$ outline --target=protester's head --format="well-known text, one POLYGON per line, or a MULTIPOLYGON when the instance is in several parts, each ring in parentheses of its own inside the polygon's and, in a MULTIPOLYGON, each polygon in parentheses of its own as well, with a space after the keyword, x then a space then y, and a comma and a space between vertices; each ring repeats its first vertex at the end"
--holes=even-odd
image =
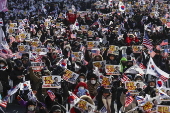
POLYGON ((80 97, 80 99, 84 100, 93 105, 94 105, 94 102, 90 96, 84 95, 80 97))
POLYGON ((134 80, 139 82, 143 81, 143 79, 141 75, 139 74, 137 74, 134 79, 134 80))
POLYGON ((24 57, 23 59, 22 57, 22 62, 23 64, 27 64, 29 60, 28 57, 24 57))
POLYGON ((170 95, 170 90, 167 90, 166 92, 169 97, 170 95))
POLYGON ((49 113, 62 113, 61 107, 59 105, 56 105, 52 106, 52 107, 49 113))
POLYGON ((150 87, 154 88, 156 85, 154 81, 150 81, 149 84, 150 87))
POLYGON ((86 81, 86 77, 84 73, 81 73, 78 78, 78 81, 81 82, 85 82, 86 81))
POLYGON ((155 106, 158 104, 157 100, 155 99, 153 99, 152 102, 155 106))
POLYGON ((79 82, 77 86, 75 87, 79 90, 82 90, 87 89, 87 84, 84 82, 79 82))
POLYGON ((110 54, 108 55, 110 60, 115 60, 115 55, 114 54, 110 54))
POLYGON ((94 57, 94 61, 103 61, 103 59, 101 55, 97 55, 94 57))
POLYGON ((27 104, 27 110, 31 112, 35 111, 36 109, 36 103, 31 101, 28 101, 27 104))
POLYGON ((140 88, 140 83, 137 83, 136 86, 136 88, 140 88))
POLYGON ((133 66, 133 61, 127 61, 127 66, 128 68, 132 66, 133 66))
POLYGON ((17 69, 22 70, 23 68, 23 66, 22 61, 18 60, 15 62, 17 69))
POLYGON ((55 77, 54 80, 56 82, 58 82, 58 77, 55 77))
POLYGON ((97 83, 97 76, 94 74, 93 73, 90 77, 90 83, 94 85, 95 84, 97 83))

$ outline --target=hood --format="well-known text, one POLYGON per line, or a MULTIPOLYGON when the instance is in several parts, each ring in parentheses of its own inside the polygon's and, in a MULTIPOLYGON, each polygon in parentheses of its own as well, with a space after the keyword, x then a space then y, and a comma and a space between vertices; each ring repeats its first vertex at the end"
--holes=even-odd
POLYGON ((91 97, 86 95, 84 95, 79 98, 82 99, 88 102, 93 105, 94 105, 94 103, 91 97))
POLYGON ((120 61, 121 64, 121 61, 127 61, 127 58, 123 57, 122 57, 120 61))
POLYGON ((79 82, 77 86, 74 88, 77 89, 80 87, 78 86, 84 86, 85 89, 87 89, 87 85, 86 82, 79 82))
POLYGON ((49 113, 53 113, 55 111, 60 110, 61 112, 61 107, 58 105, 53 105, 49 113))
POLYGON ((5 59, 4 58, 0 58, 0 62, 3 62, 6 66, 7 64, 7 63, 5 59))

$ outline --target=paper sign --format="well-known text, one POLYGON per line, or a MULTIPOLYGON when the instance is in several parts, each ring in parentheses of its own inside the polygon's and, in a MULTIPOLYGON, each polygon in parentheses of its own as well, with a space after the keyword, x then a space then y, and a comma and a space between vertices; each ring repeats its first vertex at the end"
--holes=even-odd
POLYGON ((61 76, 52 75, 50 76, 42 76, 43 83, 42 88, 61 88, 61 76))

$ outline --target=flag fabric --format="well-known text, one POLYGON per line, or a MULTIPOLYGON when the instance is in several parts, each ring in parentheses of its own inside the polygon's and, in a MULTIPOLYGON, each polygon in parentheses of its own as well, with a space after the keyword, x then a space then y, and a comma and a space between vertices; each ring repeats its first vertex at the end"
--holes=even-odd
POLYGON ((67 68, 67 60, 69 59, 63 59, 63 58, 56 64, 64 68, 67 68))
POLYGON ((100 111, 100 113, 107 113, 107 110, 105 106, 103 106, 100 111))
POLYGON ((109 0, 108 2, 108 6, 113 7, 113 0, 109 0))
POLYGON ((157 54, 152 50, 149 50, 149 53, 152 58, 157 54))
POLYGON ((145 46, 150 50, 154 49, 153 48, 153 46, 149 39, 149 38, 146 32, 145 33, 145 34, 143 38, 143 45, 145 46))
POLYGON ((48 90, 47 93, 51 99, 53 102, 56 97, 54 93, 50 90, 48 90))
POLYGON ((0 11, 4 12, 9 10, 8 9, 6 6, 7 4, 7 0, 0 0, 0 5, 1 3, 0 7, 0 11))
POLYGON ((166 58, 167 58, 169 54, 168 53, 168 49, 164 49, 164 52, 163 57, 166 58))
POLYGON ((168 45, 168 39, 166 39, 162 41, 160 45, 162 46, 167 45, 168 45))
POLYGON ((124 4, 122 3, 124 2, 119 1, 119 11, 124 12, 125 10, 126 9, 124 4))
POLYGON ((157 45, 156 48, 157 50, 161 50, 161 46, 159 45, 157 45))
POLYGON ((71 96, 68 97, 68 101, 72 104, 74 105, 80 100, 76 95, 69 91, 69 95, 71 96))
POLYGON ((127 74, 123 74, 123 77, 121 78, 121 82, 125 83, 126 81, 130 81, 130 79, 125 75, 127 74))
POLYGON ((0 106, 1 106, 5 108, 7 107, 7 101, 0 101, 0 106))
POLYGON ((34 102, 38 101, 37 100, 37 99, 34 93, 32 92, 34 91, 30 91, 27 95, 29 100, 33 101, 34 102))
POLYGON ((157 89, 166 88, 164 85, 163 81, 160 79, 156 81, 156 87, 157 89))
POLYGON ((145 104, 146 102, 144 97, 142 96, 136 96, 136 100, 137 100, 139 106, 141 106, 145 104))
POLYGON ((81 43, 80 50, 81 51, 84 53, 85 53, 85 48, 81 43))
POLYGON ((43 55, 42 57, 42 55, 38 55, 35 59, 35 62, 41 62, 42 60, 43 55))
POLYGON ((3 29, 2 31, 2 27, 0 27, 0 42, 1 44, 4 40, 5 36, 3 29))
POLYGON ((130 94, 130 93, 129 91, 126 95, 125 102, 125 107, 127 107, 133 102, 133 98, 130 94))
POLYGON ((100 55, 100 50, 98 49, 92 49, 91 51, 92 55, 100 55))
POLYGON ((88 62, 87 61, 83 59, 83 65, 88 65, 88 62))
POLYGON ((15 86, 8 91, 8 95, 10 95, 10 96, 16 93, 20 87, 21 86, 20 82, 19 84, 15 86))
POLYGON ((95 25, 99 25, 100 27, 101 23, 98 21, 100 20, 96 20, 91 26, 95 25))
POLYGON ((75 61, 76 59, 74 54, 71 54, 71 57, 72 61, 75 61))
POLYGON ((139 66, 141 69, 146 69, 146 67, 142 64, 144 63, 140 63, 139 66))
POLYGON ((144 69, 141 69, 137 64, 135 65, 134 65, 127 69, 124 73, 138 74, 141 74, 142 75, 146 73, 142 70, 144 69))
POLYGON ((157 77, 158 79, 159 77, 162 81, 166 82, 169 78, 169 74, 163 71, 159 68, 158 68, 151 57, 150 58, 150 59, 148 63, 146 74, 150 74, 157 77))

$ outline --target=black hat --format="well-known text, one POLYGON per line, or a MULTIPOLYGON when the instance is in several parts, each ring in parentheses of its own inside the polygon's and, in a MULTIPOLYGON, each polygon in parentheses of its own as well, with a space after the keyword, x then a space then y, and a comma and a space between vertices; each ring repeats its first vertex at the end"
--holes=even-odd
POLYGON ((58 105, 54 105, 53 107, 52 105, 51 111, 48 113, 52 113, 56 111, 61 111, 61 107, 58 105))

